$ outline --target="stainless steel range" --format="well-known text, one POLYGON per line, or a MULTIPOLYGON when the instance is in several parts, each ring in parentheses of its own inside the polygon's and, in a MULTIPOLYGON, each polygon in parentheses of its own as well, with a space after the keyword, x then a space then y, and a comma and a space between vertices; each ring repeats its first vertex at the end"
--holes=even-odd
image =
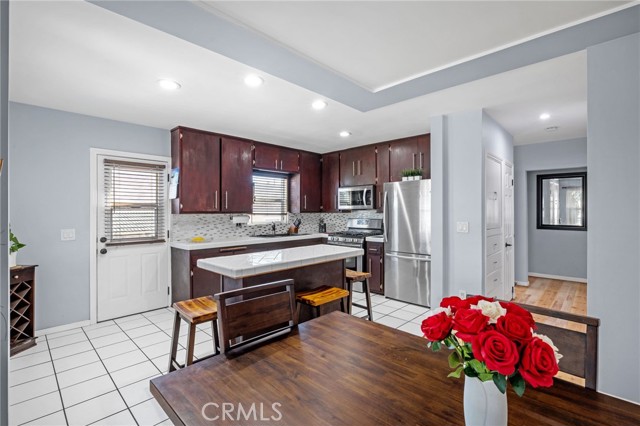
MULTIPOLYGON (((383 235, 383 220, 370 218, 349 218, 347 224, 348 229, 343 232, 338 232, 329 234, 327 244, 352 247, 357 248, 364 248, 366 236, 383 235)), ((346 259, 345 264, 346 268, 361 271, 363 270, 363 256, 359 256, 352 258, 346 259)))

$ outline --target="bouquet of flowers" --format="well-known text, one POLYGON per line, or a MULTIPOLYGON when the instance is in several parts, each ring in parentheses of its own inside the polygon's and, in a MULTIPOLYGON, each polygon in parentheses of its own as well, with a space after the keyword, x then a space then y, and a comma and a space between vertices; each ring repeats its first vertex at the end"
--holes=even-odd
POLYGON ((444 298, 440 304, 440 308, 436 309, 422 323, 421 328, 433 351, 439 351, 443 345, 453 351, 448 358, 450 367, 456 369, 448 376, 459 378, 462 373, 470 377, 476 377, 483 382, 492 380, 501 392, 505 393, 508 381, 519 396, 523 395, 525 388, 525 382, 534 387, 550 387, 558 370, 558 361, 562 356, 551 340, 546 336, 535 333, 535 322, 530 312, 513 303, 498 301, 482 296, 475 296, 464 299, 455 296, 444 298))

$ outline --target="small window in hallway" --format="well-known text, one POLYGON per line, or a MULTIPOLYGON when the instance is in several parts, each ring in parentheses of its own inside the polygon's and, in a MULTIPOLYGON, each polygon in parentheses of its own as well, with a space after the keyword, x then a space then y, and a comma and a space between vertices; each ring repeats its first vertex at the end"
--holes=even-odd
POLYGON ((558 174, 538 175, 537 180, 537 229, 576 230, 586 230, 586 221, 587 173, 583 172, 558 174))

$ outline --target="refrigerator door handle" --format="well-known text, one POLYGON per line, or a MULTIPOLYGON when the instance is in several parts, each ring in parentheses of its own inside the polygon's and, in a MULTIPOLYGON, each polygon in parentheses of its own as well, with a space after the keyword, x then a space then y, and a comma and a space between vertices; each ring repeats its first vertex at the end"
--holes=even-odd
POLYGON ((420 261, 429 262, 431 261, 431 257, 430 255, 416 256, 405 256, 396 254, 388 253, 388 252, 384 254, 387 256, 392 257, 409 260, 415 260, 420 261))
POLYGON ((384 229, 383 238, 384 243, 388 243, 389 218, 389 212, 387 207, 388 201, 387 203, 388 195, 387 191, 384 191, 383 208, 384 215, 383 220, 383 225, 384 229))

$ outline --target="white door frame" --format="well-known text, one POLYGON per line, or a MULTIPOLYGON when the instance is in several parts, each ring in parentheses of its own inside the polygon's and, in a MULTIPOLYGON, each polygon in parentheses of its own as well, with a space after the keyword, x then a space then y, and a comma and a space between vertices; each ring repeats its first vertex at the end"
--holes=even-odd
MULTIPOLYGON (((168 157, 138 153, 95 148, 90 148, 90 206, 89 210, 90 218, 90 275, 89 279, 90 289, 90 323, 94 325, 97 321, 97 255, 97 186, 98 156, 103 155, 117 157, 132 158, 138 158, 144 160, 167 162, 170 168, 172 158, 168 157)), ((167 298, 167 306, 172 298, 170 293, 167 298)), ((167 202, 168 217, 170 218, 169 204, 167 202)), ((167 230, 170 230, 170 219, 167 224, 167 230)), ((169 275, 170 271, 171 265, 169 265, 169 275)))

